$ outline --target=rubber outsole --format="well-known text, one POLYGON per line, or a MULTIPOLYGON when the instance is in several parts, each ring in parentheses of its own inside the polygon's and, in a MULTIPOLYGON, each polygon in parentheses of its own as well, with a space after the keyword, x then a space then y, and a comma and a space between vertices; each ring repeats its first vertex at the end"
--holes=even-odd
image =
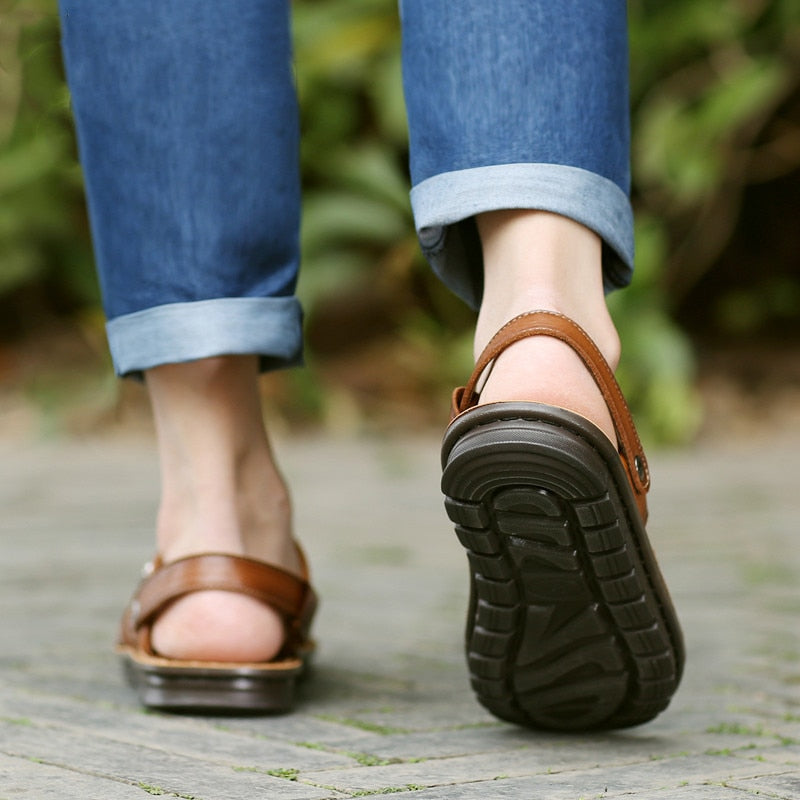
POLYGON ((616 450, 598 428, 572 412, 533 403, 504 403, 474 408, 454 420, 444 437, 442 486, 446 510, 467 553, 472 577, 466 632, 466 653, 472 686, 480 702, 499 718, 534 728, 572 730, 622 728, 649 721, 667 706, 683 674, 684 651, 680 627, 616 450))
POLYGON ((293 660, 290 665, 275 668, 254 666, 204 666, 200 661, 182 666, 180 662, 169 663, 166 659, 141 657, 125 648, 119 648, 125 677, 145 707, 167 711, 191 713, 244 715, 257 714, 277 714, 289 712, 294 704, 296 682, 305 675, 306 663, 300 660, 293 660))

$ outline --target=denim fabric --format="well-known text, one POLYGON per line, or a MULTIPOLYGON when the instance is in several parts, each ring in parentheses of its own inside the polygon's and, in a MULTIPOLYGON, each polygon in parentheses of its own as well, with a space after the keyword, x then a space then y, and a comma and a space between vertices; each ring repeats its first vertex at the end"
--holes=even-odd
POLYGON ((454 291, 476 307, 482 291, 482 259, 472 214, 504 208, 533 208, 567 215, 595 230, 605 240, 604 279, 607 290, 628 283, 633 255, 632 217, 627 197, 630 179, 629 160, 628 55, 625 0, 525 0, 433 2, 426 0, 399 0, 403 22, 404 80, 410 132, 412 193, 416 224, 423 250, 436 271, 454 291))
POLYGON ((301 363, 300 331, 302 322, 300 305, 294 297, 238 297, 165 304, 109 319, 107 326, 108 339, 115 369, 119 375, 137 372, 150 365, 188 361, 217 355, 251 353, 259 354, 262 370, 301 363))
MULTIPOLYGON (((294 295, 298 263, 299 192, 297 111, 292 78, 288 0, 182 0, 178 3, 61 0, 63 41, 114 363, 122 375, 162 363, 232 352, 260 354, 265 368, 297 363, 301 356, 300 310, 294 295)), ((400 0, 404 32, 404 78, 410 130, 413 209, 421 243, 435 270, 454 291, 476 306, 481 296, 481 255, 472 215, 497 208, 538 208, 570 216, 597 231, 606 242, 606 287, 627 282, 633 254, 629 203, 626 12, 624 0, 457 0, 400 0)))
POLYGON ((435 272, 450 289, 474 308, 479 306, 482 289, 482 257, 476 229, 470 218, 477 213, 497 209, 520 208, 546 210, 572 218, 600 234, 604 242, 604 283, 607 291, 628 283, 630 270, 626 267, 633 259, 632 214, 628 197, 614 182, 593 172, 565 165, 533 163, 529 164, 507 164, 477 167, 434 175, 413 187, 411 199, 420 244, 435 272))
POLYGON ((298 116, 294 90, 287 0, 183 0, 179 2, 104 0, 100 2, 61 0, 62 38, 84 172, 97 261, 114 362, 121 375, 166 362, 213 355, 209 332, 198 338, 188 332, 201 330, 215 300, 224 301, 216 319, 232 313, 230 298, 283 298, 290 302, 261 303, 261 335, 252 335, 253 304, 240 304, 246 319, 236 329, 248 332, 237 346, 229 332, 219 338, 219 352, 256 352, 270 365, 298 363, 301 352, 300 316, 294 295, 299 259, 299 219, 298 116), (170 329, 160 307, 182 304, 181 321, 195 303, 196 324, 170 329), (276 349, 274 332, 280 330, 288 338, 276 349))

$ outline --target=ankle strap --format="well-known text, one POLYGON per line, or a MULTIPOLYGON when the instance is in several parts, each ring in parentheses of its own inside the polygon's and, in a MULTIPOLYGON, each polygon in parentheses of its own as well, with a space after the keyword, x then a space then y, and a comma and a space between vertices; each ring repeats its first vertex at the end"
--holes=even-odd
POLYGON ((610 367, 593 341, 579 325, 565 315, 549 311, 534 311, 517 316, 501 328, 489 342, 479 358, 473 372, 465 386, 455 390, 452 400, 451 417, 455 417, 478 403, 477 385, 485 371, 506 348, 519 340, 533 336, 548 336, 558 339, 572 348, 585 364, 606 401, 614 426, 618 441, 618 451, 644 521, 647 517, 646 495, 650 485, 649 470, 642 446, 626 401, 610 367))

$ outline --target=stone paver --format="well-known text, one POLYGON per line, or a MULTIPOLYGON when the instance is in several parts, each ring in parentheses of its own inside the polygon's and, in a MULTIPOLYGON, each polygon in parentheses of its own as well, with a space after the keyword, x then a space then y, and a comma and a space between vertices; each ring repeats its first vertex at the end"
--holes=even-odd
POLYGON ((800 437, 789 435, 775 439, 712 445, 650 456, 654 475, 650 531, 685 629, 689 658, 683 685, 668 711, 652 723, 626 731, 592 735, 534 733, 498 722, 472 701, 460 648, 467 591, 465 559, 442 510, 438 489, 438 444, 434 438, 365 440, 321 438, 280 441, 278 450, 293 488, 298 532, 308 548, 322 604, 315 632, 321 644, 313 677, 302 686, 296 713, 272 718, 186 717, 144 713, 123 683, 111 647, 118 615, 150 551, 152 519, 158 497, 153 447, 124 438, 0 445, 0 533, 5 549, 0 568, 0 800, 47 797, 116 800, 157 795, 205 800, 270 797, 320 800, 402 792, 421 800, 484 798, 587 798, 638 797, 654 800, 745 800, 749 797, 800 798, 800 548, 798 544, 800 437))

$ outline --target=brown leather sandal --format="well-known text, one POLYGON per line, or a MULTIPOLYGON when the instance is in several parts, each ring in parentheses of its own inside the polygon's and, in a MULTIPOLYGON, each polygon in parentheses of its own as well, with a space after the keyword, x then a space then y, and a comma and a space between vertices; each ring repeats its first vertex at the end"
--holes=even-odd
POLYGON ((298 546, 303 570, 302 578, 275 566, 250 558, 215 553, 191 556, 164 565, 159 558, 146 565, 142 580, 123 615, 117 651, 122 655, 126 676, 145 706, 169 710, 244 713, 284 712, 292 707, 296 680, 302 673, 314 646, 308 635, 318 598, 309 583, 306 562, 298 546), (278 658, 267 663, 241 663, 185 661, 161 657, 152 649, 150 633, 155 620, 172 602, 190 593, 207 590, 224 590, 254 597, 281 613, 285 620, 286 640, 278 658))
POLYGON ((580 730, 624 727, 648 721, 667 706, 680 680, 685 656, 680 626, 645 531, 649 477, 647 463, 629 411, 611 369, 588 335, 569 318, 552 312, 538 311, 516 317, 489 342, 466 386, 453 392, 452 420, 444 436, 442 486, 447 512, 467 553, 471 571, 471 592, 466 631, 466 652, 472 685, 481 703, 500 718, 537 728, 580 730), (619 443, 618 451, 598 427, 574 412, 534 402, 502 402, 478 406, 477 384, 499 354, 514 342, 529 336, 552 336, 566 343, 580 356, 602 392, 611 413, 619 443))

